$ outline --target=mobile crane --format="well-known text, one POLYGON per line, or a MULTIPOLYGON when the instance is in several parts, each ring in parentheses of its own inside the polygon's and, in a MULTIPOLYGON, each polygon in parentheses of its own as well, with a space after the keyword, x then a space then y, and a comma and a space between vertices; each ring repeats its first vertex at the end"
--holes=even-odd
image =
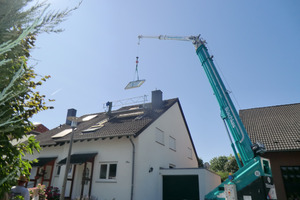
POLYGON ((271 170, 270 160, 260 156, 265 150, 264 146, 259 143, 252 144, 252 143, 244 127, 227 90, 213 62, 213 56, 210 55, 206 46, 206 41, 198 36, 190 36, 184 37, 160 35, 158 36, 146 36, 140 35, 137 39, 148 38, 152 38, 162 40, 168 40, 191 41, 196 48, 196 52, 207 76, 211 86, 219 104, 221 112, 221 118, 223 119, 231 144, 239 169, 237 172, 230 176, 216 188, 210 192, 205 197, 206 200, 219 200, 223 199, 230 200, 264 200, 268 199, 272 200, 276 200, 277 198, 271 170), (240 156, 242 163, 239 162, 238 152, 240 156))

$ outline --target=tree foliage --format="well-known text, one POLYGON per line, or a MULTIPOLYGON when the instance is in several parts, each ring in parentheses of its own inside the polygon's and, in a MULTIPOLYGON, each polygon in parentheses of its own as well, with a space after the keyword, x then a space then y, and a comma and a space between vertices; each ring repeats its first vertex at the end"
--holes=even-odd
POLYGON ((214 157, 210 162, 210 169, 215 172, 221 171, 225 171, 224 168, 225 164, 227 163, 228 159, 226 156, 221 156, 217 157, 214 157))
POLYGON ((198 157, 198 167, 204 167, 204 163, 202 159, 198 157))
POLYGON ((233 155, 229 155, 231 156, 224 156, 214 157, 210 162, 210 170, 211 170, 215 172, 219 175, 221 176, 221 180, 223 181, 227 179, 229 175, 229 173, 235 173, 239 168, 235 158, 233 155))
POLYGON ((33 115, 41 111, 51 108, 46 103, 45 95, 40 94, 36 89, 51 76, 40 76, 34 72, 34 68, 27 65, 27 61, 30 57, 30 50, 34 47, 34 43, 38 34, 45 32, 59 32, 63 30, 55 27, 69 15, 71 11, 77 8, 56 12, 48 11, 49 4, 43 3, 36 3, 32 0, 1 0, 0 3, 0 94, 0 200, 6 191, 10 190, 11 186, 15 184, 15 179, 21 174, 29 175, 30 162, 21 158, 27 153, 32 154, 34 150, 39 151, 40 147, 38 143, 33 137, 29 137, 26 143, 19 143, 13 144, 12 141, 17 141, 26 136, 34 128, 30 120, 33 115))
MULTIPOLYGON (((236 172, 239 168, 235 157, 231 155, 227 157, 228 159, 228 160, 225 165, 224 167, 224 171, 226 171, 232 173, 236 172)), ((241 160, 240 157, 239 159, 241 160)))

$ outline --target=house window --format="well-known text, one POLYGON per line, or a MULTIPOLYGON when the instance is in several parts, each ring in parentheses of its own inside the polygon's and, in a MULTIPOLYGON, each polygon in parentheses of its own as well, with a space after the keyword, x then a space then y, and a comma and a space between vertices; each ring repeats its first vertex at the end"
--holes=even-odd
POLYGON ((67 174, 68 178, 70 178, 71 179, 73 175, 73 165, 71 165, 69 166, 68 175, 67 174))
POLYGON ((281 172, 283 180, 284 186, 285 186, 286 198, 289 199, 295 198, 295 196, 300 196, 300 190, 299 192, 300 184, 300 166, 281 166, 281 172))
POLYGON ((188 147, 188 157, 189 159, 193 159, 192 153, 192 149, 188 147))
POLYGON ((176 139, 170 136, 169 139, 169 148, 172 150, 176 151, 176 139))
POLYGON ((116 179, 117 169, 117 163, 101 163, 100 166, 100 172, 99 179, 102 180, 114 180, 116 179))
POLYGON ((55 175, 58 176, 60 175, 61 167, 61 165, 56 165, 56 171, 55 175))
POLYGON ((163 131, 158 128, 156 128, 155 132, 156 142, 158 142, 160 144, 164 145, 164 131, 163 131))

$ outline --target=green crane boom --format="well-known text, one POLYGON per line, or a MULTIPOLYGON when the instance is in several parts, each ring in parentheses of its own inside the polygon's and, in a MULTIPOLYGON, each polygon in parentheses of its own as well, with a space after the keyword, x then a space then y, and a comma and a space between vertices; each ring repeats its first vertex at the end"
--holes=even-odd
POLYGON ((194 45, 196 49, 196 53, 198 56, 210 83, 219 104, 221 112, 221 116, 224 121, 227 130, 229 129, 228 133, 236 159, 240 168, 236 173, 208 194, 206 196, 206 200, 215 199, 242 199, 246 196, 250 196, 254 199, 276 199, 275 187, 274 187, 269 160, 261 157, 259 155, 265 151, 264 145, 258 144, 252 144, 252 143, 237 112, 228 92, 215 66, 212 58, 209 54, 206 46, 206 42, 198 36, 190 36, 184 37, 160 35, 161 36, 144 36, 140 35, 138 38, 151 38, 163 40, 191 41, 194 45), (234 185, 235 194, 228 192, 225 188, 229 185, 234 185), (236 148, 241 157, 242 163, 240 164, 236 148), (234 194, 236 198, 232 196, 234 194))

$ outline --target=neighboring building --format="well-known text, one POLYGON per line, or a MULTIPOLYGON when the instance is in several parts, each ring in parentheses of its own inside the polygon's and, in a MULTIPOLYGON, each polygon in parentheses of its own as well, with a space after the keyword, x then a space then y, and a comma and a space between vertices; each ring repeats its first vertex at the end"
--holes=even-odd
POLYGON ((49 130, 47 127, 40 123, 38 123, 34 124, 35 128, 30 132, 34 134, 36 133, 39 134, 39 133, 43 133, 49 130))
POLYGON ((294 199, 300 199, 300 103, 296 104, 292 104, 258 108, 248 109, 240 111, 240 116, 252 142, 260 142, 264 144, 267 151, 263 156, 270 159, 271 165, 277 196, 277 198, 281 200, 294 199))
MULTIPOLYGON (((198 157, 178 98, 163 101, 161 90, 152 91, 152 103, 122 107, 115 111, 85 115, 80 117, 77 127, 74 131, 74 140, 71 158, 71 166, 69 170, 66 191, 66 197, 71 199, 89 196, 99 200, 133 200, 151 200, 170 199, 174 194, 183 198, 204 199, 204 195, 220 184, 220 177, 204 168, 198 168, 198 157), (193 194, 188 193, 188 190, 182 188, 182 185, 193 190, 193 194)), ((38 163, 33 164, 30 180, 27 187, 32 187, 40 183, 49 186, 55 186, 61 189, 65 170, 66 157, 68 152, 70 138, 72 134, 71 122, 66 119, 66 123, 36 137, 43 149, 40 154, 25 157, 31 160, 37 157, 38 163)), ((69 109, 66 117, 76 116, 76 109, 69 109)))
POLYGON ((12 145, 15 145, 21 143, 26 142, 30 136, 36 136, 45 132, 49 130, 47 127, 42 124, 38 123, 39 124, 34 124, 35 128, 31 131, 25 135, 20 139, 14 139, 11 141, 10 141, 12 145))

